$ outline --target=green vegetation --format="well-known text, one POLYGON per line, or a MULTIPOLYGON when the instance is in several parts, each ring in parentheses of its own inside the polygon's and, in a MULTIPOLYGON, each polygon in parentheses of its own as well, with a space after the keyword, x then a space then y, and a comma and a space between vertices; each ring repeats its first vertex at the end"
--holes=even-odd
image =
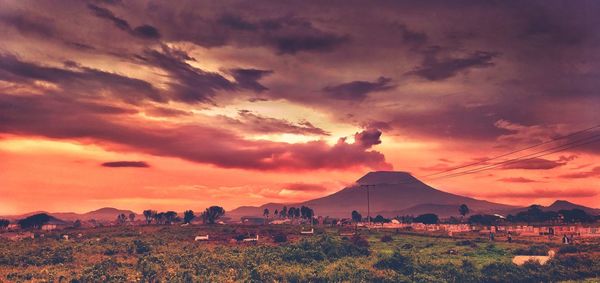
POLYGON ((359 230, 359 235, 348 237, 339 236, 337 228, 315 228, 315 236, 303 236, 299 234, 300 227, 290 225, 270 226, 216 225, 164 226, 151 225, 147 226, 123 226, 88 229, 77 229, 45 234, 43 238, 29 239, 18 241, 0 241, 0 281, 36 281, 109 282, 228 282, 235 281, 276 282, 337 282, 341 281, 362 282, 366 281, 391 282, 540 282, 568 280, 600 279, 600 245, 596 242, 561 249, 557 256, 546 265, 528 264, 519 267, 512 264, 511 259, 516 254, 544 254, 550 249, 559 249, 557 244, 536 244, 523 242, 510 244, 505 242, 491 243, 486 240, 474 237, 457 239, 433 235, 425 236, 390 230, 373 231, 359 230), (241 239, 260 234, 260 243, 246 243, 233 240, 237 235, 241 239), (193 242, 194 236, 210 234, 211 242, 193 242), (60 239, 65 232, 72 236, 68 241, 60 239), (81 238, 74 237, 81 232, 81 238))

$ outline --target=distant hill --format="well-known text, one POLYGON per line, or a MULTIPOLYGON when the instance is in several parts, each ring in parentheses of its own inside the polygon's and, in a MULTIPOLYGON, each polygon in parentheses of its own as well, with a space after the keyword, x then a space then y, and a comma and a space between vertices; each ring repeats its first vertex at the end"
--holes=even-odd
MULTIPOLYGON (((561 210, 565 210, 580 209, 584 211, 589 214, 596 215, 600 215, 600 209, 592 208, 572 203, 568 201, 562 200, 557 200, 549 206, 539 206, 544 211, 553 211, 557 212, 561 210)), ((514 215, 521 211, 525 211, 530 207, 523 207, 508 211, 507 214, 512 214, 514 215)))
MULTIPOLYGON (((516 209, 518 207, 490 202, 440 191, 425 184, 407 172, 383 171, 369 173, 357 180, 356 184, 324 197, 294 204, 287 204, 288 207, 305 205, 314 209, 316 215, 335 217, 350 217, 351 210, 358 210, 363 216, 367 216, 367 187, 369 188, 371 212, 372 217, 380 213, 387 217, 409 214, 435 213, 443 217, 458 216, 458 207, 462 204, 466 204, 470 209, 472 213, 488 213, 516 209)), ((260 216, 265 207, 272 211, 282 208, 283 204, 270 203, 259 207, 241 207, 228 213, 232 218, 244 216, 260 216)))
MULTIPOLYGON (((100 209, 81 214, 72 212, 60 212, 52 213, 43 211, 39 211, 18 215, 4 216, 0 216, 0 218, 4 218, 14 220, 22 219, 35 214, 45 213, 55 218, 66 221, 73 221, 78 220, 85 221, 94 219, 103 222, 114 221, 118 215, 122 213, 128 215, 135 212, 128 210, 124 210, 108 207, 100 208, 100 209)), ((142 217, 136 214, 136 217, 142 217)))

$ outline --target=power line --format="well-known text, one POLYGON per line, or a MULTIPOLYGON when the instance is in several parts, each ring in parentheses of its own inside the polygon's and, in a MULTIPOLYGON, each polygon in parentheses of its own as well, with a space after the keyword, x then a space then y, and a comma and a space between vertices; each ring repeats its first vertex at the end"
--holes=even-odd
POLYGON ((598 128, 600 128, 600 124, 595 126, 591 127, 562 136, 550 139, 550 140, 536 144, 523 148, 519 149, 506 153, 472 163, 460 166, 430 174, 421 177, 425 178, 438 175, 449 172, 459 169, 465 168, 485 163, 489 161, 504 157, 540 146, 555 142, 556 141, 570 137, 598 128))
POLYGON ((600 135, 595 135, 590 137, 589 137, 565 144, 534 153, 493 164, 478 168, 472 169, 466 171, 454 173, 446 175, 431 179, 429 180, 434 180, 447 178, 456 177, 488 170, 496 168, 500 166, 526 161, 563 151, 574 148, 597 142, 600 142, 600 135), (593 139, 598 137, 599 139, 593 139), (580 142, 584 143, 578 144, 580 142))

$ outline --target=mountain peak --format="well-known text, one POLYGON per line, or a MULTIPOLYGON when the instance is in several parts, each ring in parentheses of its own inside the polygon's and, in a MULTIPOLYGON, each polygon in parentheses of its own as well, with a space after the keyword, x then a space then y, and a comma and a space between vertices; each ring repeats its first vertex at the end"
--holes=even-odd
POLYGON ((389 184, 402 184, 419 181, 408 172, 396 171, 374 171, 368 173, 356 181, 358 184, 363 185, 389 184))

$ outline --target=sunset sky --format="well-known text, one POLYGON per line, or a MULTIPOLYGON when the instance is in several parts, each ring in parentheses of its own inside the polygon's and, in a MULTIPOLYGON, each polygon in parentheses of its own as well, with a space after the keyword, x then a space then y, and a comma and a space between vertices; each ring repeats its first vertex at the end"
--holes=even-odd
MULTIPOLYGON (((600 207, 600 141, 469 175, 448 178, 429 178, 430 174, 541 143, 600 123, 600 1, 136 1, 0 1, 0 215, 42 210, 83 212, 107 206, 140 211, 144 209, 200 210, 210 205, 220 205, 228 210, 244 205, 307 200, 335 192, 372 170, 405 170, 440 190, 513 205, 549 204, 558 198, 593 207, 600 207)), ((556 142, 566 144, 576 138, 600 136, 600 127, 556 142)), ((557 144, 553 143, 517 154, 525 155, 557 144)))

